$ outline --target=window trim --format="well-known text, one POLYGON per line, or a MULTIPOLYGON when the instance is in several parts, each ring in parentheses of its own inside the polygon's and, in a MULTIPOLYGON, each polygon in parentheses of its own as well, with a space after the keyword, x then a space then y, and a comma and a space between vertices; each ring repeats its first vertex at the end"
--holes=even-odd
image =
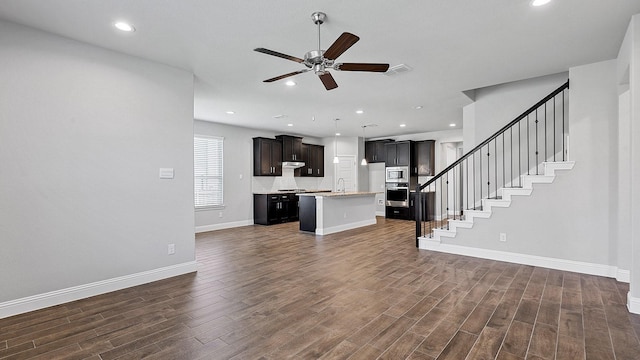
POLYGON ((200 134, 193 134, 194 141, 193 145, 194 153, 194 164, 193 171, 194 183, 193 195, 194 207, 195 211, 202 211, 220 209, 225 209, 224 196, 224 142, 225 138, 220 136, 216 136, 200 134), (196 176, 196 168, 195 161, 196 151, 195 146, 196 138, 204 139, 209 140, 217 140, 221 141, 221 149, 222 155, 220 156, 221 184, 221 193, 220 193, 222 200, 221 204, 209 205, 202 205, 198 206, 195 202, 196 196, 196 180, 201 177, 196 176))

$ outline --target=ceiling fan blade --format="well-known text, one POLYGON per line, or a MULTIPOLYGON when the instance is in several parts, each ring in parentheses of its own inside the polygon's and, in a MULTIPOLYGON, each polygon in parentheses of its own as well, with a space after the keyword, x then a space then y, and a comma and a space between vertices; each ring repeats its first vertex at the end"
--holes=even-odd
POLYGON ((305 70, 301 70, 278 76, 276 77, 265 80, 262 82, 272 82, 283 79, 289 77, 299 74, 309 71, 309 69, 303 69, 305 70))
POLYGON ((324 85, 326 89, 327 90, 331 90, 337 88, 338 86, 334 79, 330 73, 326 72, 325 74, 319 76, 320 79, 324 85))
POLYGON ((334 65, 334 69, 342 71, 357 71, 378 72, 385 72, 389 69, 389 64, 377 63, 339 63, 334 65))
POLYGON ((304 60, 296 57, 285 54, 271 50, 263 48, 255 48, 254 51, 262 53, 269 55, 276 56, 282 58, 300 63, 303 63, 304 60))
POLYGON ((343 32, 340 36, 324 53, 323 57, 330 60, 334 60, 338 57, 353 45, 361 38, 353 34, 347 32, 343 32))

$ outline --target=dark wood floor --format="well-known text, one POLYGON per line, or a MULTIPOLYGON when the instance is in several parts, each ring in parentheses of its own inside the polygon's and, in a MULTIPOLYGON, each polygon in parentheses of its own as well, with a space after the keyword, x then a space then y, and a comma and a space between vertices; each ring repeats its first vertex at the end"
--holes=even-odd
POLYGON ((414 245, 412 222, 379 218, 377 225, 327 236, 318 236, 297 232, 297 223, 269 226, 253 226, 198 234, 196 241, 199 272, 0 320, 0 359, 316 359, 577 359, 640 359, 640 316, 628 314, 625 305, 628 284, 618 283, 613 279, 417 250, 414 245))

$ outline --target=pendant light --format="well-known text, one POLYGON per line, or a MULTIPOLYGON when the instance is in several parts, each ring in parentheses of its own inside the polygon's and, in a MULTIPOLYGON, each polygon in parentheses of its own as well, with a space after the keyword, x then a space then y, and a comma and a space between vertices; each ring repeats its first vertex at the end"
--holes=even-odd
POLYGON ((335 121, 335 127, 334 146, 334 156, 333 163, 338 165, 339 161, 337 147, 337 143, 338 129, 337 124, 339 119, 336 118, 335 121))
MULTIPOLYGON (((362 126, 363 132, 363 149, 366 147, 365 128, 368 126, 364 125, 362 126)), ((368 165, 366 158, 366 152, 364 157, 363 155, 363 157, 361 161, 361 166, 365 166, 368 165)))

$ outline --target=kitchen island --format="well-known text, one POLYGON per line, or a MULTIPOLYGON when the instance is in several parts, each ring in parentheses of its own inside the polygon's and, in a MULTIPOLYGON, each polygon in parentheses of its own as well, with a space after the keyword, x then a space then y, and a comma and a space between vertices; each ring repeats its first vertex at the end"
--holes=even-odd
POLYGON ((300 231, 313 232, 318 235, 325 235, 360 227, 376 224, 376 215, 375 192, 332 192, 328 193, 303 193, 297 194, 299 197, 299 209, 300 231))

